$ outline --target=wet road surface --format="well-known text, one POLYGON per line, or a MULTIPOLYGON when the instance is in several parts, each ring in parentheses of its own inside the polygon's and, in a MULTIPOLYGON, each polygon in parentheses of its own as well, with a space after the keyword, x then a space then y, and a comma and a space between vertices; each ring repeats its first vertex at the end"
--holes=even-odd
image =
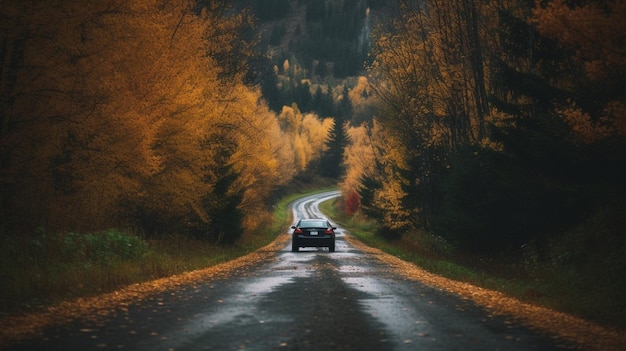
MULTIPOLYGON (((503 317, 497 317, 470 301, 400 276, 372 254, 368 254, 349 244, 342 228, 338 228, 336 253, 329 253, 327 248, 304 248, 299 252, 291 252, 290 242, 268 259, 251 266, 233 271, 228 276, 202 281, 153 295, 98 318, 84 318, 71 323, 46 329, 41 336, 10 345, 11 350, 530 350, 561 350, 557 340, 534 332, 503 317)), ((320 201, 339 195, 335 191, 303 198, 293 203, 294 218, 322 216, 317 208, 320 201)))

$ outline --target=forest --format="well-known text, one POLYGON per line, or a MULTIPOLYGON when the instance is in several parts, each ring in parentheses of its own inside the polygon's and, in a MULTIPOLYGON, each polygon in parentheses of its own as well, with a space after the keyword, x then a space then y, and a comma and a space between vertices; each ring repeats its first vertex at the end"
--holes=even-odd
POLYGON ((577 275, 611 291, 626 291, 626 242, 624 217, 626 190, 626 0, 427 0, 254 0, 185 0, 9 1, 0 4, 0 233, 3 243, 44 233, 91 233, 113 227, 145 237, 157 237, 174 232, 213 243, 230 244, 267 223, 276 190, 311 173, 336 180, 343 194, 345 213, 362 214, 381 222, 380 236, 390 240, 406 240, 433 252, 442 248, 460 257, 504 258, 520 263, 550 265, 564 278, 577 275))
POLYGON ((534 1, 518 0, 482 1, 439 0, 427 1, 347 1, 253 1, 263 48, 267 48, 266 73, 259 78, 264 97, 273 108, 295 103, 301 110, 335 118, 333 135, 338 135, 337 148, 345 146, 340 184, 346 203, 345 213, 359 211, 382 221, 381 235, 395 240, 423 230, 461 253, 488 257, 502 255, 524 260, 600 262, 609 257, 621 263, 610 268, 616 272, 623 268, 624 239, 621 216, 625 191, 625 110, 623 1, 534 1), (352 57, 362 57, 362 63, 349 72, 337 68, 352 57), (330 56, 317 46, 340 47, 351 49, 349 55, 335 49, 330 56), (365 46, 358 47, 364 32, 370 33, 365 46), (335 27, 339 22, 347 26, 343 31, 335 27), (586 250, 590 241, 598 250, 586 250))
POLYGON ((0 131, 1 236, 26 236, 39 232, 92 232, 110 228, 120 228, 151 237, 175 231, 214 242, 233 243, 246 228, 252 232, 268 218, 267 204, 271 193, 320 156, 331 121, 288 107, 274 113, 264 101, 260 89, 246 80, 249 58, 253 56, 252 43, 244 40, 251 26, 251 14, 232 12, 227 2, 161 1, 131 1, 107 0, 94 3, 61 0, 42 2, 11 1, 3 3, 0 14, 1 39, 0 112, 3 127, 0 131))
POLYGON ((626 121, 624 74, 624 1, 584 2, 573 7, 564 1, 537 2, 519 1, 482 2, 478 1, 402 1, 399 17, 390 24, 391 28, 379 30, 373 49, 374 60, 368 69, 369 87, 380 108, 372 122, 351 126, 352 145, 346 154, 350 169, 343 191, 359 193, 363 209, 383 219, 391 237, 413 228, 426 228, 467 250, 478 253, 513 252, 530 243, 540 248, 548 244, 552 235, 565 232, 585 220, 605 218, 603 241, 625 247, 618 214, 623 210, 626 121))
POLYGON ((388 24, 378 28, 371 43, 373 60, 367 67, 367 83, 353 89, 350 94, 377 108, 373 120, 348 125, 349 141, 344 160, 348 171, 341 185, 348 214, 358 209, 383 222, 380 234, 390 240, 404 240, 434 255, 444 253, 457 257, 479 257, 486 267, 495 259, 523 267, 528 272, 545 267, 551 280, 568 281, 573 290, 595 291, 599 299, 626 290, 626 243, 624 218, 626 189, 626 45, 625 1, 430 0, 426 1, 404 0, 388 24))

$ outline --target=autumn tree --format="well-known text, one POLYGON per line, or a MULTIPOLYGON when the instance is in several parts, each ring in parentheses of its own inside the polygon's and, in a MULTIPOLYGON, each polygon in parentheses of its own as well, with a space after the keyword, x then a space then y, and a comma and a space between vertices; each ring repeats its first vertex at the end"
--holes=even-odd
POLYGON ((290 141, 290 146, 294 153, 294 161, 295 167, 294 171, 301 172, 307 169, 307 167, 312 161, 320 158, 325 148, 324 144, 332 124, 332 118, 326 118, 322 120, 314 114, 309 113, 303 114, 295 103, 290 107, 285 105, 278 117, 282 127, 290 141))
MULTIPOLYGON (((454 242, 465 250, 477 252, 516 251, 527 242, 542 245, 550 234, 563 229, 602 203, 615 203, 624 190, 617 180, 623 177, 623 135, 621 131, 621 105, 623 101, 623 48, 623 21, 618 20, 623 12, 623 2, 579 2, 551 1, 532 4, 526 1, 508 0, 491 2, 453 1, 402 2, 399 20, 379 29, 374 46, 375 56, 368 79, 375 97, 381 101, 376 112, 377 129, 371 140, 386 140, 378 145, 381 155, 396 155, 391 163, 374 157, 369 168, 378 170, 361 178, 354 175, 354 163, 348 162, 347 184, 359 184, 362 205, 368 212, 382 217, 391 209, 405 215, 395 223, 405 223, 402 231, 419 225, 454 242), (594 195, 583 184, 594 184, 594 195)), ((385 225, 391 227, 394 222, 385 220, 385 225)))
POLYGON ((401 175, 401 187, 406 194, 404 205, 420 214, 411 220, 415 225, 428 225, 432 215, 439 205, 437 174, 446 168, 448 156, 468 145, 485 143, 488 139, 486 121, 491 112, 487 104, 485 62, 480 34, 481 12, 480 4, 472 1, 436 1, 422 2, 402 1, 400 18, 394 21, 389 30, 380 30, 373 48, 375 59, 370 69, 372 73, 372 88, 384 106, 378 118, 392 138, 397 138, 406 148, 403 162, 407 167, 393 172, 401 175))
MULTIPOLYGON (((3 181, 6 185, 3 200, 12 211, 5 222, 20 226, 28 224, 50 228, 102 226, 117 214, 114 204, 124 197, 139 193, 140 184, 137 180, 148 175, 159 167, 151 148, 156 132, 156 118, 152 104, 143 98, 163 86, 146 89, 151 85, 159 61, 151 57, 140 57, 120 48, 125 38, 136 33, 141 25, 153 25, 149 23, 130 22, 130 13, 140 10, 140 6, 131 7, 111 2, 90 6, 77 2, 56 2, 38 3, 10 2, 3 5, 3 40, 6 44, 3 51, 2 95, 7 97, 2 104, 3 127, 2 138, 3 181), (153 66, 146 67, 141 76, 131 76, 127 68, 157 61, 153 66), (128 95, 130 87, 136 88, 128 95)), ((141 42, 136 42, 136 49, 141 50, 141 42)), ((139 51, 147 54, 155 51, 139 51)))
POLYGON ((484 55, 488 81, 487 85, 491 111, 486 120, 489 136, 480 143, 461 148, 448 157, 449 167, 439 175, 440 206, 433 217, 432 230, 454 242, 465 250, 483 253, 502 250, 516 251, 527 242, 544 243, 546 230, 538 228, 556 227, 570 221, 575 212, 571 205, 573 201, 567 191, 567 181, 558 175, 571 168, 572 154, 563 143, 564 134, 559 122, 547 114, 550 104, 562 94, 561 90, 550 86, 549 82, 557 79, 566 72, 568 54, 559 50, 550 41, 538 34, 529 21, 532 9, 526 1, 502 1, 490 3, 482 9, 485 29, 480 33, 486 49, 484 55))
POLYGON ((80 1, 6 2, 0 7, 1 31, 0 79, 2 128, 0 135, 3 233, 27 233, 37 226, 53 232, 68 230, 92 231, 113 227, 131 227, 148 234, 174 231, 195 233, 207 239, 231 242, 241 234, 238 223, 253 229, 261 223, 256 220, 271 189, 290 178, 283 170, 293 168, 293 157, 277 118, 265 105, 258 90, 245 84, 247 46, 242 34, 251 22, 245 13, 229 12, 223 2, 209 2, 202 6, 187 0, 165 1, 153 0, 127 1, 107 0, 91 5, 80 1), (233 225, 225 231, 225 215, 233 215, 233 225))
POLYGON ((402 142, 392 136, 384 130, 384 126, 374 119, 371 124, 363 123, 362 125, 348 128, 347 132, 350 142, 345 148, 344 161, 346 168, 346 175, 340 184, 341 190, 346 200, 358 195, 361 208, 365 214, 378 218, 386 229, 382 232, 388 237, 395 237, 411 227, 411 221, 417 209, 411 209, 404 205, 407 195, 402 186, 404 182, 398 170, 406 170, 408 166, 404 160, 404 155, 407 151, 402 142))
POLYGON ((349 92, 348 96, 351 103, 351 115, 348 119, 352 125, 359 125, 364 122, 368 122, 372 120, 376 114, 376 109, 379 102, 375 95, 367 77, 363 76, 359 76, 355 85, 349 92))

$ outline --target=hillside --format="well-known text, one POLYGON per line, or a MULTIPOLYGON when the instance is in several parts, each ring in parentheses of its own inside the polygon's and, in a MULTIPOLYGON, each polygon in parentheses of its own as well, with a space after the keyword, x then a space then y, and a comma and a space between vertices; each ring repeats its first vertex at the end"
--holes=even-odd
POLYGON ((262 87, 264 95, 273 109, 279 111, 284 105, 289 106, 296 103, 302 111, 310 111, 327 116, 332 116, 336 113, 321 100, 335 101, 343 91, 344 86, 351 88, 355 85, 356 77, 363 74, 370 49, 370 31, 388 16, 390 4, 380 0, 256 0, 254 1, 235 1, 238 11, 248 7, 256 17, 255 34, 259 39, 258 49, 264 58, 257 70, 262 72, 259 81, 262 87), (319 101, 313 101, 317 93, 319 101), (329 95, 324 100, 320 95, 329 95))

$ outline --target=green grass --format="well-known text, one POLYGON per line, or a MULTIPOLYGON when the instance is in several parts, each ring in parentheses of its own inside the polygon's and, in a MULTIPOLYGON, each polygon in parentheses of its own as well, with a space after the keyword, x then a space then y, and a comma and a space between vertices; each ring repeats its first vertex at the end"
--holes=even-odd
POLYGON ((28 238, 14 237, 0 237, 0 276, 2 283, 0 287, 0 316, 24 311, 40 309, 64 300, 95 295, 115 290, 124 286, 204 268, 240 257, 272 242, 278 234, 286 230, 292 220, 289 204, 299 197, 320 191, 309 190, 303 193, 289 195, 279 199, 268 217, 269 221, 259 232, 245 234, 235 245, 223 246, 175 235, 155 240, 144 240, 137 236, 114 229, 97 233, 71 233, 49 234, 41 230, 35 235, 28 238))
POLYGON ((332 199, 321 204, 322 211, 346 228, 350 233, 369 246, 376 247, 406 261, 411 262, 432 273, 485 288, 502 292, 523 301, 551 308, 622 330, 626 329, 626 309, 623 297, 626 292, 624 285, 624 274, 618 275, 614 273, 624 264, 616 264, 612 273, 596 269, 592 272, 583 272, 583 269, 594 269, 589 260, 583 262, 584 267, 574 267, 563 264, 555 266, 553 262, 534 262, 530 264, 506 257, 481 258, 461 255, 443 241, 426 233, 417 233, 405 234, 400 240, 388 240, 375 233, 380 229, 377 222, 358 214, 349 218, 337 210, 338 199, 332 199))
POLYGON ((25 239, 3 238, 0 244, 0 274, 4 283, 0 289, 0 313, 4 314, 40 308, 71 298, 90 296, 109 291, 130 284, 154 279, 204 267, 222 262, 244 254, 245 250, 238 246, 222 247, 181 237, 172 237, 159 240, 143 240, 136 236, 115 230, 109 230, 104 232, 83 234, 74 233, 52 234, 40 234, 34 237, 25 239))

